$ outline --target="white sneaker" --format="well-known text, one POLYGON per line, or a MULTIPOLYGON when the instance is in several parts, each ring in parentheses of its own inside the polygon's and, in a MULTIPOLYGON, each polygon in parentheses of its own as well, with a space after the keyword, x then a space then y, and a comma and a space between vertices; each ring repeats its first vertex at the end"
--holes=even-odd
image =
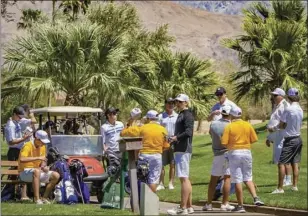
POLYGON ((283 186, 291 186, 292 184, 292 182, 290 181, 284 181, 283 186))
POLYGON ((169 190, 173 190, 174 188, 173 184, 169 184, 168 186, 169 190))
POLYGON ((271 194, 283 194, 284 192, 284 190, 283 189, 279 190, 278 188, 274 190, 271 194))
POLYGON ((193 214, 194 212, 194 211, 193 207, 189 207, 188 209, 187 207, 188 214, 193 214))
POLYGON ((167 211, 168 215, 188 215, 188 211, 189 210, 185 209, 182 208, 178 206, 172 209, 168 210, 167 211))
POLYGON ((158 185, 157 190, 156 188, 157 191, 162 190, 163 190, 166 188, 162 185, 158 185))
POLYGON ((298 188, 293 186, 291 188, 292 191, 298 191, 298 188))
POLYGON ((223 211, 232 211, 235 207, 230 205, 229 203, 225 205, 223 204, 221 204, 221 208, 219 208, 223 211))
POLYGON ((51 204, 51 202, 50 201, 46 199, 42 199, 42 202, 45 204, 51 204))
POLYGON ((39 199, 34 202, 39 205, 40 205, 44 204, 42 200, 40 199, 39 199))
POLYGON ((213 210, 212 205, 213 204, 205 204, 205 206, 203 206, 202 210, 205 211, 212 211, 213 210))

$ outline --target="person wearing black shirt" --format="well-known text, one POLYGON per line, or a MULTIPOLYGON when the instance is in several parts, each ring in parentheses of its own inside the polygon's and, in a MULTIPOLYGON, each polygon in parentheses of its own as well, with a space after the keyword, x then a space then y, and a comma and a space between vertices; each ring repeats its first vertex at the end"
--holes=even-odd
POLYGON ((171 137, 169 141, 175 143, 174 148, 174 155, 176 171, 176 177, 180 178, 181 186, 181 205, 173 209, 166 211, 171 215, 185 215, 193 213, 195 211, 192 207, 192 188, 191 183, 189 179, 189 167, 191 158, 192 150, 192 143, 194 123, 194 118, 192 112, 188 108, 189 97, 184 94, 179 94, 175 99, 176 105, 179 111, 179 115, 175 124, 175 132, 173 137, 171 137))

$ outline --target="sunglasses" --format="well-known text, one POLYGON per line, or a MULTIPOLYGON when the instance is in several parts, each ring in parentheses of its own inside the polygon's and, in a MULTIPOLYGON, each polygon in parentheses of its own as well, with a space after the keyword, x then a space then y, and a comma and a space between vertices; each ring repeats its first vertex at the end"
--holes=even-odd
POLYGON ((183 103, 183 101, 175 100, 175 103, 183 103))
POLYGON ((215 95, 219 97, 223 95, 223 93, 216 93, 215 95))

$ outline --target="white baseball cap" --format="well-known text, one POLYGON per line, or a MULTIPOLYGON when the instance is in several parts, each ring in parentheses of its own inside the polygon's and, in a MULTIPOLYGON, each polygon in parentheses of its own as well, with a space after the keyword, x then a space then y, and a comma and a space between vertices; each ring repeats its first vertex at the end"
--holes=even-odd
POLYGON ((232 107, 230 112, 230 116, 231 115, 235 117, 240 117, 242 115, 242 111, 241 108, 240 108, 236 106, 234 107, 232 107))
POLYGON ((185 94, 179 94, 175 99, 175 101, 189 102, 189 97, 185 94))
POLYGON ((295 88, 290 88, 287 93, 288 96, 297 96, 298 94, 298 90, 295 88))
POLYGON ((138 116, 139 114, 140 116, 142 112, 140 108, 133 108, 130 113, 131 117, 133 118, 138 116))
POLYGON ((270 93, 274 95, 285 96, 285 91, 284 90, 280 88, 276 88, 273 92, 270 93))
POLYGON ((152 119, 158 119, 158 112, 154 110, 149 110, 146 115, 147 118, 152 119))
POLYGON ((222 105, 222 113, 221 111, 222 115, 229 115, 232 108, 232 107, 228 105, 224 105, 223 107, 222 105))
POLYGON ((37 132, 36 130, 35 137, 37 139, 38 139, 44 143, 46 144, 51 142, 49 141, 51 140, 49 140, 47 132, 46 132, 43 130, 38 130, 37 132))

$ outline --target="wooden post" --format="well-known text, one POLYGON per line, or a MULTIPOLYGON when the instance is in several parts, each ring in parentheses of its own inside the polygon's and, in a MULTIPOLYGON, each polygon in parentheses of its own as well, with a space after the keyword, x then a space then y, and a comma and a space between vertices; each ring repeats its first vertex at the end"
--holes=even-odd
POLYGON ((129 137, 124 137, 120 140, 119 145, 121 153, 122 152, 128 152, 128 164, 129 172, 128 170, 130 181, 131 192, 132 206, 132 210, 135 214, 139 214, 140 212, 139 205, 139 201, 138 186, 137 181, 138 181, 137 177, 136 162, 138 158, 137 159, 135 154, 135 150, 139 150, 142 149, 142 138, 140 137, 133 137, 135 138, 129 137))

